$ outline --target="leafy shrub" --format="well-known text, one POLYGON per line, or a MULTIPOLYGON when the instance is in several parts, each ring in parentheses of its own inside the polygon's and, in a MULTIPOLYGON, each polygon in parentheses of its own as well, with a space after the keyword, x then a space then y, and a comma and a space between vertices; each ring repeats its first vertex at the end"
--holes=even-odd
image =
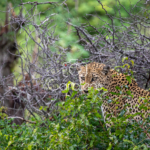
MULTIPOLYGON (((79 93, 73 89, 71 96, 67 96, 65 102, 60 102, 57 104, 59 107, 59 114, 53 114, 53 120, 49 120, 41 121, 40 122, 36 121, 36 124, 31 124, 25 123, 20 126, 13 125, 13 128, 10 122, 12 120, 0 120, 0 128, 1 126, 0 135, 0 139, 1 143, 0 145, 0 149, 7 149, 16 150, 23 149, 27 150, 36 149, 52 150, 67 149, 91 149, 110 150, 112 149, 117 150, 121 149, 124 150, 133 149, 138 150, 143 149, 148 150, 147 146, 150 142, 146 138, 146 134, 148 130, 141 127, 144 123, 141 121, 140 123, 128 121, 127 119, 133 117, 132 115, 126 115, 123 111, 116 117, 111 117, 111 122, 113 122, 112 128, 106 129, 104 120, 101 114, 101 106, 103 102, 102 96, 107 92, 104 88, 102 93, 99 92, 99 90, 94 90, 92 87, 87 95, 76 95, 79 93)), ((146 121, 150 122, 148 117, 146 121)), ((68 89, 63 92, 67 93, 68 89)))

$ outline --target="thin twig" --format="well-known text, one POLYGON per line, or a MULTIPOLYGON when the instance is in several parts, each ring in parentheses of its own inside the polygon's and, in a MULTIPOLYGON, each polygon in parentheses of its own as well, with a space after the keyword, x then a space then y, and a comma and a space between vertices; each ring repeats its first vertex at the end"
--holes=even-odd
POLYGON ((20 119, 26 122, 33 123, 31 124, 35 124, 37 123, 29 120, 27 120, 21 117, 15 116, 17 117, 8 117, 6 118, 15 119, 20 119))

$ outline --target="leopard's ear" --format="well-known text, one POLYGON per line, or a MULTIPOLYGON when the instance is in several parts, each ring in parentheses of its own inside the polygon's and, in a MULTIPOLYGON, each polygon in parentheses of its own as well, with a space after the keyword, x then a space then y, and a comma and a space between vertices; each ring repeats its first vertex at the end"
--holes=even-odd
POLYGON ((110 69, 110 66, 107 65, 103 67, 103 72, 106 76, 107 75, 110 69))

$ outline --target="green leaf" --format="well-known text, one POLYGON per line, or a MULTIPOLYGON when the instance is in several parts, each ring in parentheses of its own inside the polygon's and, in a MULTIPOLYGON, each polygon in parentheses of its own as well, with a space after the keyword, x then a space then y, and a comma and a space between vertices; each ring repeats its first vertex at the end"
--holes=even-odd
POLYGON ((122 140, 127 143, 129 143, 133 145, 135 144, 131 141, 126 139, 122 140))
POLYGON ((132 64, 133 67, 134 65, 134 61, 132 60, 130 60, 132 64))
POLYGON ((133 98, 133 96, 130 90, 129 91, 125 92, 133 98))
POLYGON ((69 81, 68 82, 66 85, 66 89, 61 92, 63 93, 68 93, 69 91, 69 85, 73 82, 69 81))
POLYGON ((123 66, 116 66, 114 69, 116 70, 118 68, 123 68, 123 66))
POLYGON ((28 150, 32 150, 32 145, 30 143, 28 146, 28 150))
POLYGON ((130 76, 126 76, 126 78, 130 85, 132 82, 132 78, 130 76))
POLYGON ((120 95, 120 93, 113 92, 109 92, 113 95, 120 95))
POLYGON ((43 108, 43 106, 40 106, 39 110, 42 110, 43 108))
POLYGON ((7 148, 15 141, 9 141, 6 149, 5 150, 9 149, 7 148))
POLYGON ((122 60, 123 63, 125 60, 128 60, 128 57, 123 57, 122 60))
POLYGON ((130 71, 130 72, 133 76, 133 71, 131 70, 130 71))
POLYGON ((68 90, 63 90, 62 93, 68 93, 68 90))
POLYGON ((71 89, 74 90, 75 89, 74 86, 75 88, 75 83, 71 82, 71 89))
POLYGON ((102 90, 106 92, 108 90, 103 87, 100 88, 96 89, 99 91, 101 91, 102 90))
POLYGON ((129 64, 124 64, 123 67, 123 69, 126 65, 127 66, 129 70, 130 66, 129 64))
POLYGON ((33 131, 33 134, 35 134, 37 130, 37 129, 36 127, 33 131))
POLYGON ((114 87, 118 90, 120 90, 122 89, 118 86, 114 87))
POLYGON ((131 95, 131 91, 130 90, 126 92, 128 95, 131 95))
POLYGON ((112 146, 111 142, 110 144, 109 142, 109 148, 108 146, 107 150, 111 150, 112 146))
POLYGON ((90 147, 93 147, 94 140, 91 140, 90 143, 90 147))

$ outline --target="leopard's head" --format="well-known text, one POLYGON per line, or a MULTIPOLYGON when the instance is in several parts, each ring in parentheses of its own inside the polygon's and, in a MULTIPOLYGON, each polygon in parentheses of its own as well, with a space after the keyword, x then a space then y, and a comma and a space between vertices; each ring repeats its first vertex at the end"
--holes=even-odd
POLYGON ((88 64, 85 66, 80 66, 78 69, 79 79, 81 86, 81 90, 85 93, 87 93, 89 87, 93 87, 95 89, 103 87, 105 87, 106 78, 110 71, 110 67, 105 65, 105 64, 93 62, 93 63, 88 64))

